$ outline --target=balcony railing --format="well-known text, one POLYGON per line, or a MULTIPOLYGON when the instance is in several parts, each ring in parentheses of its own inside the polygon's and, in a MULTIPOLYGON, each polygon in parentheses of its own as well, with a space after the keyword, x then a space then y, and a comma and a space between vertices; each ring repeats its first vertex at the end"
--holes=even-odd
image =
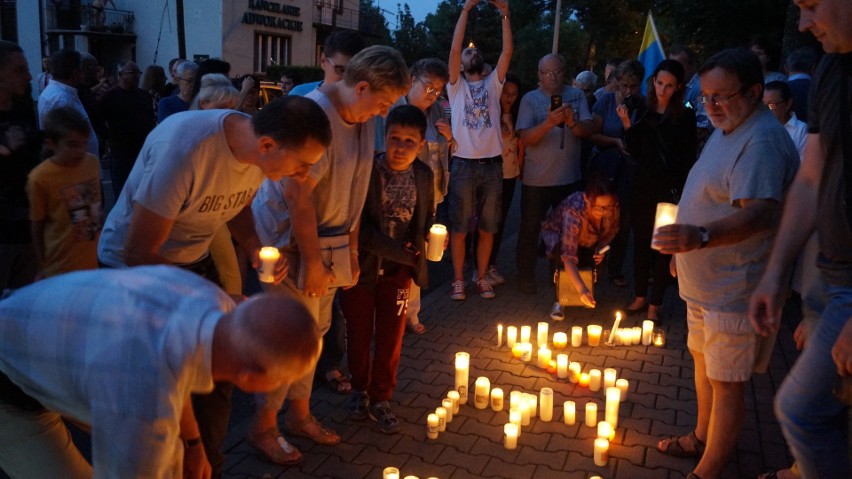
POLYGON ((65 9, 59 8, 51 2, 46 2, 46 30, 71 30, 95 32, 114 34, 134 34, 134 24, 135 18, 132 11, 105 8, 101 14, 89 5, 84 5, 65 9))
POLYGON ((342 29, 359 30, 359 10, 343 7, 343 0, 317 0, 314 4, 315 7, 313 21, 315 25, 324 25, 342 29))

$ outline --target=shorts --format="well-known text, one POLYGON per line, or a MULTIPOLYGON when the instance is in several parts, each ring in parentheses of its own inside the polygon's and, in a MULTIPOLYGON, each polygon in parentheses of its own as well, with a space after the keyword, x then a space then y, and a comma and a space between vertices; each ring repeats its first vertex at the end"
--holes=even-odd
POLYGON ((474 213, 478 213, 478 229, 488 233, 498 233, 502 214, 502 186, 503 182, 502 165, 501 161, 493 161, 489 163, 454 157, 451 167, 449 190, 449 215, 451 231, 455 233, 467 233, 474 213))
POLYGON ((766 372, 776 337, 774 333, 767 337, 758 335, 753 329, 746 312, 738 313, 711 311, 687 302, 687 313, 688 335, 687 345, 690 350, 705 355, 706 374, 709 379, 725 382, 744 382, 749 380, 754 372, 761 373, 766 372))

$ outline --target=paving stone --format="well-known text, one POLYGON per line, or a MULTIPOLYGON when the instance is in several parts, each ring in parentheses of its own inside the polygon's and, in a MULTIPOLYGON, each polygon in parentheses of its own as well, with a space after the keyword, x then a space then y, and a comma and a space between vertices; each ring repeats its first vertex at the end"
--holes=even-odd
POLYGON ((491 458, 486 455, 472 454, 468 452, 463 452, 458 450, 453 447, 446 447, 435 461, 436 465, 443 465, 450 464, 454 465, 458 468, 465 469, 468 473, 480 475, 491 458))

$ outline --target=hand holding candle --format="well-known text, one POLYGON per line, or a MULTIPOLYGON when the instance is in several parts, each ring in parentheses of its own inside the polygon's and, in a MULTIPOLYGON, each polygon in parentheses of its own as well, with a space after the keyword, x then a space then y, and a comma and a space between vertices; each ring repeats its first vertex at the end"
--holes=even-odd
POLYGON ((257 269, 259 281, 266 283, 274 283, 279 282, 286 275, 287 269, 286 259, 282 257, 279 251, 276 247, 262 247, 258 254, 259 260, 257 269))
POLYGON ((656 250, 660 250, 660 247, 657 243, 655 238, 658 232, 659 228, 676 223, 678 208, 676 204, 662 202, 657 204, 652 240, 650 247, 656 250))

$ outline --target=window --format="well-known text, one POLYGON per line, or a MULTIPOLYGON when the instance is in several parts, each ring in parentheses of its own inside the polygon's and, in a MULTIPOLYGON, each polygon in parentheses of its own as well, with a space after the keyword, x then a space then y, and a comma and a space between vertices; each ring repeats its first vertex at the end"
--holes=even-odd
POLYGON ((17 19, 16 4, 14 0, 0 0, 0 39, 18 43, 18 38, 17 19))
POLYGON ((277 35, 259 32, 255 32, 254 53, 254 72, 262 72, 266 71, 267 67, 274 64, 282 65, 286 65, 290 64, 290 58, 291 38, 287 36, 277 35))

